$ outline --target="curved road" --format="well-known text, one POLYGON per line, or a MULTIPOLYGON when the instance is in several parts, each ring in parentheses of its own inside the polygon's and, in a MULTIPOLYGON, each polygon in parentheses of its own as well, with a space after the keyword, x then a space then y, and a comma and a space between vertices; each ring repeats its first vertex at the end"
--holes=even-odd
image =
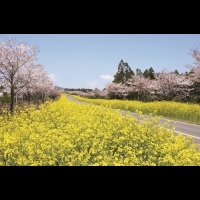
MULTIPOLYGON (((162 124, 163 124, 168 121, 170 127, 175 127, 174 135, 175 134, 176 136, 179 132, 180 133, 186 136, 192 136, 194 138, 194 142, 197 144, 200 144, 200 125, 191 124, 183 122, 176 121, 163 118, 160 118, 159 123, 162 124)), ((77 103, 81 103, 85 104, 87 103, 83 102, 77 100, 71 96, 70 95, 66 95, 66 96, 68 99, 69 100, 77 103)), ((139 114, 133 113, 134 112, 129 112, 132 116, 139 118, 139 114)), ((125 111, 121 111, 122 114, 126 114, 127 112, 125 111)), ((151 116, 146 115, 142 115, 148 118, 151 116)))

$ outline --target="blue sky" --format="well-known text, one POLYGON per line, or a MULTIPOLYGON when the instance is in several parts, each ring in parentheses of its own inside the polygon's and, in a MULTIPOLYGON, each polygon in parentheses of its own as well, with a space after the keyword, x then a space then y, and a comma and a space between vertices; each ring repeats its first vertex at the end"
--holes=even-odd
POLYGON ((28 44, 38 46, 40 51, 38 54, 36 63, 43 64, 44 68, 54 81, 55 85, 66 88, 93 88, 103 89, 106 83, 112 82, 112 79, 116 73, 120 61, 122 60, 128 63, 132 70, 135 72, 137 68, 141 69, 143 73, 145 69, 153 68, 155 72, 159 72, 166 68, 173 71, 176 69, 181 73, 187 71, 186 64, 192 64, 195 60, 187 53, 190 53, 190 49, 199 48, 200 44, 200 34, 0 34, 0 41, 4 41, 7 39, 15 39, 19 42, 25 42, 28 44))

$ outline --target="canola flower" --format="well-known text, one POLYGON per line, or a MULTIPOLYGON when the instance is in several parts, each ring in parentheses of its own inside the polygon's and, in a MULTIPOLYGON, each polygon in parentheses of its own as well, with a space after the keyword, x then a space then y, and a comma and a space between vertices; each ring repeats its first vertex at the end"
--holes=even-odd
POLYGON ((102 105, 107 107, 111 107, 111 108, 124 110, 132 112, 140 111, 144 114, 148 114, 165 117, 171 119, 173 119, 181 121, 190 122, 196 124, 200 124, 200 105, 196 104, 189 103, 185 103, 164 101, 144 102, 137 101, 119 100, 94 99, 90 99, 81 97, 76 95, 72 95, 75 99, 83 101, 90 103, 93 103, 97 105, 102 105))
POLYGON ((147 166, 200 165, 200 152, 194 143, 192 138, 187 138, 182 135, 174 136, 173 131, 166 129, 167 125, 157 125, 158 118, 149 119, 139 123, 136 118, 134 118, 129 115, 124 116, 120 115, 119 110, 114 111, 110 108, 88 104, 79 104, 69 101, 63 93, 57 101, 53 102, 47 102, 40 106, 39 110, 32 108, 19 111, 16 115, 12 116, 6 114, 0 116, 0 165, 13 166, 102 166, 147 166))

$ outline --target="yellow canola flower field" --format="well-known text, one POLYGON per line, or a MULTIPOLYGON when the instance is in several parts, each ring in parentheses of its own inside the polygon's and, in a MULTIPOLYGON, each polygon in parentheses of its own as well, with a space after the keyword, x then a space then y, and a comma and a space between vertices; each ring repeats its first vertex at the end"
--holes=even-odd
POLYGON ((144 102, 138 101, 118 100, 94 99, 90 99, 81 97, 76 95, 71 95, 78 100, 84 101, 89 103, 93 103, 97 105, 100 105, 113 108, 115 109, 119 109, 126 110, 132 112, 140 111, 144 114, 151 114, 153 115, 165 117, 171 119, 188 122, 196 124, 200 124, 200 105, 196 104, 188 103, 184 103, 168 101, 164 101, 144 102))
POLYGON ((157 124, 157 117, 147 121, 139 122, 134 118, 129 115, 124 116, 120 115, 119 111, 114 111, 109 108, 88 104, 83 105, 68 101, 65 95, 61 95, 59 100, 41 105, 39 111, 33 108, 19 111, 17 115, 11 116, 6 114, 0 116, 0 165, 17 166, 45 166, 49 165, 54 166, 125 166, 147 166, 196 165, 200 166, 200 153, 193 142, 192 138, 187 138, 181 135, 175 137, 172 131, 165 129, 168 125, 162 126, 157 124))

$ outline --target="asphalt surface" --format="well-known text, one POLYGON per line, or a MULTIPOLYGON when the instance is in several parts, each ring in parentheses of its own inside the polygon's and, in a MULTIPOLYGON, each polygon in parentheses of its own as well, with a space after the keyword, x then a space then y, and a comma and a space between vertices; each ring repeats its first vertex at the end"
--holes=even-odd
MULTIPOLYGON (((186 136, 192 136, 194 139, 194 143, 199 144, 200 144, 200 125, 191 124, 183 122, 176 121, 163 118, 160 118, 158 122, 159 124, 163 124, 167 122, 169 123, 169 128, 171 128, 175 127, 174 134, 177 135, 180 133, 186 136)), ((124 111, 122 111, 120 112, 124 115, 128 113, 129 113, 133 116, 139 119, 140 119, 140 115, 136 113, 124 111)), ((85 104, 87 103, 83 102, 77 100, 71 96, 69 95, 65 96, 70 100, 77 103, 85 104)), ((142 115, 146 118, 152 117, 147 115, 142 115)))

